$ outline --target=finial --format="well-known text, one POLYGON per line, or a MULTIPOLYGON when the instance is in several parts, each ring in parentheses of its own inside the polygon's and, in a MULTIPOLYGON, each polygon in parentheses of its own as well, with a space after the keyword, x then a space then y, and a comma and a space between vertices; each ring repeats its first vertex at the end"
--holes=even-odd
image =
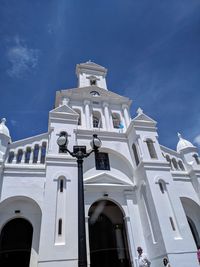
POLYGON ((180 140, 181 138, 182 140, 182 135, 178 132, 177 134, 180 140))
POLYGON ((1 121, 2 124, 5 124, 6 120, 6 118, 2 118, 1 121))
POLYGON ((69 99, 67 97, 63 97, 62 101, 62 105, 68 105, 69 99))
POLYGON ((139 115, 143 114, 143 110, 139 107, 136 112, 137 112, 138 116, 139 115))

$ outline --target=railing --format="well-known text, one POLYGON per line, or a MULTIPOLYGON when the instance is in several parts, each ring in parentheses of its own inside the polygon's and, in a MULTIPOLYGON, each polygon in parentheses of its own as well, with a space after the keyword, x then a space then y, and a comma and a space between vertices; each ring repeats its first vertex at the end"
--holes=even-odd
POLYGON ((7 163, 12 164, 43 164, 45 163, 46 153, 47 142, 42 142, 42 143, 31 145, 26 146, 26 147, 14 149, 9 151, 8 157, 7 159, 7 163))

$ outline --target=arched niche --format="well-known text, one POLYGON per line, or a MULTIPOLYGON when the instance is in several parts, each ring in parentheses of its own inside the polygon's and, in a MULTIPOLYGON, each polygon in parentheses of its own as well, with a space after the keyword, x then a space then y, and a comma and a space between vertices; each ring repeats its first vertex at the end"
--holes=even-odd
POLYGON ((117 204, 109 200, 99 200, 92 204, 90 208, 88 213, 89 217, 89 234, 90 256, 91 266, 96 267, 102 267, 100 266, 109 267, 121 267, 119 266, 129 267, 131 266, 128 246, 126 229, 123 218, 124 218, 124 214, 117 204))

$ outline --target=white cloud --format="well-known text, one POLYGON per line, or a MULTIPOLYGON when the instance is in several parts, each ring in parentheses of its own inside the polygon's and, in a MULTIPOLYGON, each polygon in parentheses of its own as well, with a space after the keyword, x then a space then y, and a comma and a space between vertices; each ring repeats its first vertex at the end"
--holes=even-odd
POLYGON ((194 138, 194 143, 197 143, 195 144, 200 145, 200 134, 198 135, 194 138))
POLYGON ((37 49, 32 49, 27 47, 23 40, 20 40, 20 38, 16 36, 15 40, 15 44, 11 47, 8 50, 7 55, 8 59, 11 64, 11 66, 7 71, 8 75, 12 77, 16 77, 19 78, 23 76, 23 75, 36 67, 38 63, 39 55, 39 50, 37 49))
POLYGON ((10 121, 12 126, 16 126, 17 125, 17 121, 12 119, 10 121))
POLYGON ((54 32, 53 26, 50 24, 48 24, 47 27, 47 31, 49 34, 53 34, 54 32))

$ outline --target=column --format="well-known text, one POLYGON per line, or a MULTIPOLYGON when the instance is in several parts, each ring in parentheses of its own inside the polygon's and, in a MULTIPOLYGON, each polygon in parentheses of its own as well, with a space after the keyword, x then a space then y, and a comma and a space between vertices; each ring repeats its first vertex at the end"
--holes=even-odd
POLYGON ((21 162, 22 164, 25 163, 25 158, 26 150, 23 149, 23 152, 21 162))
POLYGON ((38 152, 37 164, 40 164, 41 162, 41 153, 42 147, 43 146, 39 145, 38 152))
POLYGON ((122 228, 123 226, 119 224, 116 224, 115 227, 115 233, 116 239, 117 249, 118 259, 121 261, 119 262, 123 262, 125 259, 125 247, 123 239, 122 230, 122 228))
POLYGON ((31 148, 31 151, 29 164, 32 164, 33 162, 34 152, 34 148, 31 148))
POLYGON ((17 153, 18 152, 14 151, 14 157, 12 163, 14 163, 14 165, 17 161, 17 153))
POLYGON ((54 134, 52 134, 54 130, 54 127, 50 126, 48 133, 49 131, 49 136, 48 149, 50 153, 53 149, 52 142, 53 144, 52 139, 52 135, 54 134))
POLYGON ((107 130, 110 130, 111 126, 110 128, 110 113, 108 107, 109 106, 107 102, 105 102, 103 103, 104 113, 106 124, 106 125, 107 130))
POLYGON ((123 103, 122 107, 124 115, 125 122, 126 126, 127 129, 130 123, 130 118, 128 110, 128 105, 124 104, 123 103))
POLYGON ((90 105, 89 107, 90 101, 86 100, 84 101, 85 111, 85 116, 86 124, 86 128, 90 129, 91 128, 91 124, 90 111, 90 105))
POLYGON ((142 161, 144 158, 143 143, 140 136, 139 136, 136 141, 137 145, 138 143, 139 152, 139 156, 142 161))

